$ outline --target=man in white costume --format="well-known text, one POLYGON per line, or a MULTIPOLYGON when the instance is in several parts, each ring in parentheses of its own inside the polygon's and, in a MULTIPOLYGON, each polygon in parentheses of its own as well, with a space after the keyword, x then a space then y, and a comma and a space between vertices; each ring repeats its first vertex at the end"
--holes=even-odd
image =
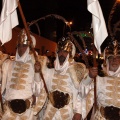
POLYGON ((83 63, 78 63, 73 60, 75 53, 76 52, 74 44, 72 43, 70 38, 68 37, 62 37, 58 43, 57 48, 56 60, 55 60, 53 69, 49 69, 46 67, 45 67, 42 69, 43 73, 46 83, 49 93, 49 98, 47 106, 43 119, 46 120, 72 120, 73 114, 74 113, 73 108, 75 107, 76 99, 78 91, 79 83, 83 80, 84 82, 82 83, 87 84, 88 84, 92 81, 92 77, 95 77, 97 74, 97 69, 93 68, 94 69, 90 69, 90 73, 89 71, 83 63), (89 76, 90 74, 90 78, 89 76))
MULTIPOLYGON (((96 77, 97 89, 96 91, 97 95, 97 109, 95 112, 95 114, 92 114, 92 120, 120 120, 120 46, 117 41, 115 41, 107 47, 105 48, 104 53, 105 64, 103 65, 103 69, 105 73, 105 76, 103 77, 98 76, 96 77)), ((85 99, 81 99, 81 94, 78 95, 78 97, 76 105, 76 113, 73 120, 80 120, 82 117, 84 120, 92 107, 94 102, 94 83, 93 83, 87 88, 89 88, 89 92, 87 91, 88 94, 83 98, 85 99)), ((85 95, 84 91, 83 94, 85 95)), ((81 89, 80 90, 81 92, 81 89)))
POLYGON ((23 29, 18 37, 18 40, 16 53, 15 60, 12 60, 8 59, 3 62, 2 67, 2 80, 1 93, 3 97, 4 101, 4 112, 2 116, 2 120, 35 120, 38 118, 34 116, 39 112, 42 107, 44 103, 44 99, 46 98, 46 94, 44 89, 40 74, 39 74, 41 67, 40 68, 40 63, 35 61, 33 54, 33 53, 30 48, 33 47, 35 47, 36 41, 34 36, 30 35, 32 42, 31 42, 26 38, 28 38, 24 29, 23 29))

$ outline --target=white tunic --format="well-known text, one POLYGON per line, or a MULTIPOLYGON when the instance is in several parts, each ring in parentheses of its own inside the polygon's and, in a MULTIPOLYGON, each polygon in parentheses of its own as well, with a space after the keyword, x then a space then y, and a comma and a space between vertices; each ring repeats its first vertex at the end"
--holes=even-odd
POLYGON ((30 107, 23 113, 19 114, 15 113, 9 108, 7 104, 6 105, 6 107, 4 115, 2 116, 2 120, 9 120, 7 119, 16 120, 22 120, 20 119, 27 120, 33 120, 37 119, 35 116, 39 111, 44 103, 44 99, 43 101, 40 101, 40 96, 42 95, 41 99, 44 98, 45 100, 46 96, 45 92, 43 88, 43 83, 42 81, 39 73, 35 73, 34 66, 34 61, 29 53, 29 48, 27 48, 27 49, 23 56, 21 57, 18 56, 18 52, 16 52, 16 56, 15 61, 9 60, 9 59, 4 62, 2 66, 2 88, 1 92, 5 101, 6 104, 8 101, 16 99, 22 99, 24 100, 29 99, 30 103, 30 107), (36 104, 33 108, 31 105, 33 100, 32 98, 32 95, 35 95, 36 97, 36 104), (42 94, 41 92, 42 90, 42 94), (45 95, 45 99, 44 97, 45 95))
MULTIPOLYGON (((64 93, 68 93, 70 97, 70 100, 68 104, 63 107, 59 109, 54 107, 51 103, 52 102, 48 101, 47 108, 45 112, 44 119, 45 120, 72 120, 72 118, 74 113, 73 109, 75 105, 76 101, 76 99, 78 92, 78 88, 76 88, 76 86, 73 81, 72 78, 76 77, 76 75, 72 76, 71 77, 71 73, 69 71, 70 68, 75 65, 74 61, 68 62, 68 57, 64 64, 65 65, 61 66, 58 63, 54 63, 58 65, 55 65, 55 69, 49 69, 45 70, 44 75, 47 85, 48 90, 49 92, 53 92, 56 91, 56 90, 64 93)), ((84 69, 82 68, 81 67, 83 75, 85 76, 86 72, 85 70, 84 72, 85 67, 84 65, 84 69)), ((54 62, 58 62, 58 58, 57 61, 54 62)))
MULTIPOLYGON (((119 108, 120 108, 120 76, 119 78, 120 74, 119 70, 120 70, 119 68, 116 73, 112 72, 112 76, 108 76, 103 77, 97 76, 96 80, 97 86, 96 95, 97 93, 97 102, 98 108, 95 115, 93 113, 92 119, 95 120, 106 120, 104 116, 100 111, 101 107, 112 106, 119 108)), ((94 83, 92 83, 87 86, 88 87, 84 86, 84 88, 85 90, 82 90, 82 94, 85 96, 84 99, 81 99, 81 94, 79 94, 77 98, 76 109, 75 109, 77 114, 78 113, 82 114, 83 119, 85 119, 87 116, 89 112, 93 105, 94 101, 94 83), (86 94, 85 92, 86 91, 86 94)), ((109 70, 109 75, 110 75, 110 71, 109 70)), ((79 87, 82 88, 82 86, 79 87)), ((81 90, 82 89, 78 90, 81 91, 81 90)))

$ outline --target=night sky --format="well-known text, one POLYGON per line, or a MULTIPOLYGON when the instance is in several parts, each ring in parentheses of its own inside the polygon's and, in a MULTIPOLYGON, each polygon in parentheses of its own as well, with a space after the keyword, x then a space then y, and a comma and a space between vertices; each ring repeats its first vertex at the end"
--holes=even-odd
MULTIPOLYGON (((27 22, 31 22, 32 21, 51 14, 55 14, 61 16, 67 20, 68 21, 72 21, 73 23, 71 26, 71 31, 83 31, 89 29, 91 26, 91 15, 87 10, 87 0, 20 0, 21 6, 27 22)), ((53 40, 54 41, 53 35, 56 30, 58 38, 62 36, 64 33, 65 25, 62 20, 57 19, 57 20, 53 17, 50 18, 46 18, 43 20, 41 20, 39 21, 40 33, 41 36, 46 37, 53 40)), ((108 27, 108 20, 109 14, 115 1, 116 0, 99 0, 103 13, 107 27, 108 27)), ((18 11, 19 23, 19 27, 24 27, 23 24, 23 23, 19 14, 19 9, 18 11)), ((32 33, 33 32, 36 32, 37 34, 37 31, 33 25, 31 28, 32 33)), ((69 28, 66 28, 66 32, 68 30, 69 32, 69 28)), ((1 5, 2 7, 2 3, 0 3, 1 5)), ((118 16, 117 14, 116 16, 118 16)))
MULTIPOLYGON (((72 28, 73 32, 74 30, 78 31, 80 30, 84 30, 86 27, 91 25, 91 15, 87 10, 87 0, 20 0, 23 11, 26 18, 26 21, 31 22, 33 20, 35 20, 41 17, 43 17, 50 14, 57 14, 63 17, 68 21, 72 21, 73 23, 72 28)), ((107 23, 109 14, 112 7, 115 1, 116 0, 99 0, 100 4, 101 4, 101 8, 102 8, 106 23, 107 23)))

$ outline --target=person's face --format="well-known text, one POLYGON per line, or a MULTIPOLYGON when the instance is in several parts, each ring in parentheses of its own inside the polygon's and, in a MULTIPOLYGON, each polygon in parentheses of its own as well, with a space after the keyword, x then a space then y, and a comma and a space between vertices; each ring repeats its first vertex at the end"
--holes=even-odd
POLYGON ((20 57, 24 54, 28 47, 28 45, 22 44, 18 44, 17 48, 18 46, 18 53, 20 57))
POLYGON ((109 69, 110 71, 114 71, 114 72, 119 68, 120 62, 120 56, 110 56, 109 58, 108 56, 109 65, 109 69))
POLYGON ((61 66, 63 64, 68 54, 68 52, 66 51, 62 51, 64 50, 58 52, 58 56, 60 64, 61 66))

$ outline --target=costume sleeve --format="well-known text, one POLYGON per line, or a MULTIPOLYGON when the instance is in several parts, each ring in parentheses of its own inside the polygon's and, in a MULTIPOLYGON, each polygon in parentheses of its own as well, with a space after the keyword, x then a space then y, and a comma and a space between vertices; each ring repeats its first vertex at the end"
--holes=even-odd
POLYGON ((70 66, 69 68, 69 72, 74 85, 76 89, 79 89, 79 84, 80 86, 81 81, 84 81, 82 80, 87 81, 85 82, 89 84, 89 81, 92 81, 87 79, 91 79, 87 77, 88 73, 88 69, 86 69, 86 66, 82 63, 80 63, 76 62, 76 63, 70 66))
POLYGON ((34 81, 32 87, 33 89, 33 93, 35 96, 39 96, 41 92, 41 91, 43 88, 43 82, 40 76, 40 73, 35 73, 34 81))
POLYGON ((47 94, 43 86, 43 90, 42 88, 40 95, 37 97, 36 98, 36 104, 33 108, 34 114, 35 115, 39 114, 37 113, 40 112, 41 109, 42 111, 42 107, 43 108, 47 98, 47 94))
POLYGON ((13 62, 9 59, 8 59, 4 61, 2 65, 1 76, 2 76, 1 81, 2 82, 1 93, 2 93, 2 95, 5 90, 7 79, 9 68, 9 67, 12 63, 13 62))
POLYGON ((77 113, 81 114, 83 119, 85 119, 87 116, 93 105, 94 99, 94 92, 93 83, 89 84, 91 85, 86 86, 85 87, 83 83, 82 85, 84 86, 80 86, 79 92, 77 98, 76 102, 75 113, 77 113))
POLYGON ((33 107, 34 115, 38 114, 38 113, 43 107, 45 103, 47 96, 47 95, 46 91, 44 87, 43 80, 41 78, 39 73, 35 73, 35 78, 33 86, 33 89, 34 87, 33 91, 36 97, 36 105, 33 107))
POLYGON ((87 98, 82 99, 82 115, 83 119, 85 119, 90 111, 93 105, 94 101, 94 89, 91 89, 88 93, 86 97, 87 98))
POLYGON ((81 98, 87 97, 86 96, 91 89, 92 89, 93 85, 92 84, 93 81, 89 76, 88 74, 81 82, 79 88, 79 92, 81 96, 81 98))
POLYGON ((82 113, 82 101, 81 96, 78 92, 78 94, 75 107, 74 112, 75 113, 83 114, 82 113))

